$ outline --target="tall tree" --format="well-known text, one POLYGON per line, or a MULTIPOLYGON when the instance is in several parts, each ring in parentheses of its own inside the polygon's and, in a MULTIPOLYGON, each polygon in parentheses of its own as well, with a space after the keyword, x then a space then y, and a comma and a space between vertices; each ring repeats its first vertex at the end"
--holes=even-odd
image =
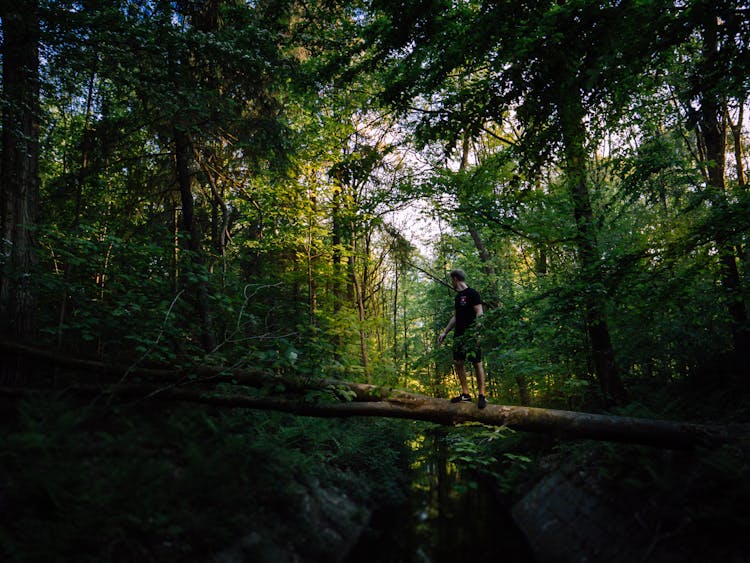
MULTIPOLYGON (((717 210, 718 225, 714 234, 719 264, 719 279, 725 291, 724 298, 730 319, 737 367, 747 375, 750 368, 750 327, 736 250, 739 236, 732 221, 726 221, 726 211, 731 206, 726 179, 729 115, 728 100, 735 99, 742 105, 750 89, 745 76, 748 71, 747 50, 750 33, 747 23, 748 10, 746 5, 734 1, 712 2, 697 0, 691 4, 685 18, 697 41, 697 51, 693 56, 688 75, 689 90, 681 92, 685 102, 691 106, 701 166, 705 177, 707 202, 717 210)), ((741 149, 738 156, 739 182, 743 183, 741 149)))
POLYGON ((33 231, 37 215, 39 148, 39 98, 40 88, 39 65, 39 8, 37 0, 23 0, 13 4, 6 2, 0 3, 3 39, 2 50, 3 61, 2 70, 3 95, 2 118, 2 159, 0 163, 0 260, 0 332, 19 338, 30 337, 34 328, 34 311, 35 299, 31 284, 35 256, 33 231))

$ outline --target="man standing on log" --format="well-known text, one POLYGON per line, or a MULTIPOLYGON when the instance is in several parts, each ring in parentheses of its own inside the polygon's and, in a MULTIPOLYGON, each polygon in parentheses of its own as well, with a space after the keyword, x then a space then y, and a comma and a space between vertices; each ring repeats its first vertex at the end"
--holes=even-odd
POLYGON ((482 353, 479 338, 479 321, 475 325, 475 320, 483 315, 482 301, 479 292, 467 285, 465 273, 461 270, 452 270, 450 274, 452 286, 457 293, 455 297, 455 313, 442 333, 438 336, 438 342, 442 343, 451 329, 454 329, 454 337, 453 356, 456 370, 461 387, 461 394, 451 399, 451 403, 470 402, 471 398, 467 382, 465 363, 467 359, 473 364, 477 380, 478 402, 478 408, 483 409, 486 405, 484 382, 484 371, 482 361, 482 353))

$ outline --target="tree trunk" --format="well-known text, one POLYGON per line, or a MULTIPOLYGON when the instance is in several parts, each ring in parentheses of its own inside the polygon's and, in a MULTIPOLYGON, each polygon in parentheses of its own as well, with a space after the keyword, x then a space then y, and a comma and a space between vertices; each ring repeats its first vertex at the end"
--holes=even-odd
POLYGON ((81 217, 83 210, 83 202, 84 188, 89 172, 89 152, 91 149, 94 141, 91 128, 91 118, 96 76, 96 64, 91 70, 88 87, 81 143, 81 147, 80 164, 76 180, 76 186, 74 216, 71 226, 72 231, 76 231, 80 224, 81 217))
POLYGON ((492 279, 495 277, 495 270, 491 260, 491 256, 478 231, 471 221, 469 221, 469 233, 478 252, 484 273, 492 279))
POLYGON ((338 185, 334 186, 332 199, 331 222, 332 255, 331 255, 333 274, 332 288, 331 291, 333 298, 333 306, 334 314, 337 314, 341 309, 345 300, 343 265, 344 230, 343 207, 343 186, 339 180, 338 185))
POLYGON ((0 162, 0 287, 0 333, 24 340, 32 335, 35 327, 34 316, 35 300, 31 285, 33 269, 36 261, 32 232, 37 216, 39 178, 38 173, 39 150, 39 15, 37 2, 33 0, 20 0, 16 3, 3 2, 0 11, 3 37, 2 52, 3 63, 2 68, 4 107, 2 118, 2 158, 0 162))
MULTIPOLYGON (((91 127, 92 109, 95 90, 96 72, 96 61, 91 69, 88 85, 86 101, 86 107, 80 147, 80 162, 75 184, 75 198, 74 215, 70 227, 70 233, 77 237, 84 206, 84 187, 90 173, 90 154, 94 141, 94 136, 91 127)), ((63 345, 64 330, 69 318, 74 313, 67 308, 70 300, 68 289, 70 281, 74 273, 74 268, 71 262, 64 264, 63 279, 57 330, 57 342, 58 348, 62 349, 63 345)))
POLYGON ((399 326, 399 319, 398 315, 399 311, 398 305, 400 273, 400 268, 396 267, 394 270, 394 282, 392 308, 392 337, 393 341, 392 356, 394 365, 398 366, 399 360, 399 348, 398 344, 399 326))
MULTIPOLYGON (((548 272, 548 262, 547 249, 541 241, 534 255, 534 271, 537 276, 542 277, 546 276, 548 272)), ((537 191, 542 192, 541 180, 537 178, 536 187, 537 191)))
MULTIPOLYGON (((483 269, 486 275, 491 279, 495 280, 495 270, 491 260, 491 255, 481 237, 472 220, 467 216, 468 230, 478 252, 483 269)), ((464 171, 468 168, 471 141, 469 133, 465 131, 462 143, 462 154, 459 167, 459 171, 464 171)))
POLYGON ((530 404, 530 398, 527 378, 523 375, 519 375, 515 377, 519 392, 519 401, 522 406, 526 406, 530 404))
POLYGON ((194 214, 194 202, 192 190, 192 176, 190 172, 191 143, 187 133, 174 128, 176 170, 182 206, 182 224, 183 232, 187 238, 186 245, 191 255, 184 258, 197 281, 188 280, 186 283, 193 285, 196 297, 196 310, 201 320, 201 345, 206 352, 211 351, 215 346, 209 300, 209 293, 204 270, 204 259, 201 244, 200 232, 194 214))
POLYGON ((591 347, 595 372, 605 402, 622 403, 625 399, 625 390, 621 381, 612 345, 605 309, 605 298, 602 293, 602 283, 597 246, 597 233, 588 189, 585 144, 586 133, 583 121, 584 112, 579 98, 562 94, 560 107, 566 163, 565 164, 568 187, 573 204, 576 227, 576 242, 582 280, 585 286, 584 303, 586 327, 591 347))
MULTIPOLYGON (((466 221, 468 230, 480 259, 482 270, 491 282, 491 295, 485 295, 484 302, 488 308, 493 308, 499 305, 499 293, 497 285, 497 277, 495 268, 492 261, 492 255, 488 250, 474 222, 471 217, 467 214, 466 221)), ((468 166, 471 140, 468 130, 464 135, 462 143, 462 153, 459 170, 464 172, 468 166)))
POLYGON ((364 301, 363 288, 358 277, 355 266, 352 269, 352 279, 355 290, 355 294, 358 316, 358 330, 359 338, 361 363, 367 380, 369 383, 371 378, 367 348, 367 336, 365 328, 366 314, 364 301))
MULTIPOLYGON (((725 102, 709 89, 709 85, 703 85, 704 90, 701 95, 698 122, 698 131, 703 148, 709 188, 712 192, 712 200, 720 208, 727 206, 725 167, 727 132, 727 115, 725 102)), ((746 306, 742 295, 740 275, 734 246, 730 238, 735 234, 730 229, 717 237, 716 244, 718 250, 720 281, 725 293, 727 307, 732 323, 732 331, 736 364, 739 371, 745 374, 749 371, 750 363, 747 356, 750 349, 750 334, 746 306)), ((704 73, 714 72, 714 64, 719 55, 717 23, 715 18, 707 18, 703 31, 703 58, 706 66, 704 73)))
POLYGON ((737 176, 738 186, 743 190, 747 190, 747 177, 744 166, 744 147, 742 141, 742 134, 744 123, 744 112, 745 100, 739 100, 738 105, 739 106, 737 123, 730 123, 732 133, 734 150, 735 164, 735 168, 737 176))
POLYGON ((308 321, 311 327, 317 326, 317 282, 314 272, 314 262, 315 258, 313 252, 315 243, 313 232, 313 226, 317 212, 317 196, 315 192, 311 190, 310 197, 311 213, 308 222, 306 249, 307 284, 308 286, 308 321))

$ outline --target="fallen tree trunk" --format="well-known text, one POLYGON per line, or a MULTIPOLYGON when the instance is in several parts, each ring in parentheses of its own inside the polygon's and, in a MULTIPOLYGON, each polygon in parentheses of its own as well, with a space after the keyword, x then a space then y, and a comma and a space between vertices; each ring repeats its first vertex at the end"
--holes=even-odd
MULTIPOLYGON (((519 431, 549 434, 568 439, 589 439, 640 444, 672 449, 687 449, 700 445, 710 447, 732 442, 737 434, 729 427, 627 417, 538 408, 502 405, 489 405, 480 411, 473 403, 453 404, 444 399, 437 399, 397 392, 384 400, 348 401, 285 399, 273 397, 212 392, 176 387, 162 388, 146 385, 127 385, 104 387, 89 385, 74 385, 57 391, 80 396, 112 396, 123 399, 184 401, 228 408, 246 408, 287 412, 304 416, 327 417, 385 417, 418 420, 448 425, 472 422, 496 426, 504 426, 519 431)), ((51 391, 47 389, 13 388, 0 388, 0 396, 19 396, 51 391)))
POLYGON ((59 388, 38 388, 10 387, 0 388, 0 396, 12 397, 54 391, 83 396, 107 396, 125 399, 185 401, 230 408, 246 408, 281 411, 304 416, 328 417, 375 416, 419 420, 448 425, 470 422, 506 427, 519 431, 549 434, 564 438, 604 440, 648 445, 672 449, 684 449, 699 446, 716 446, 734 441, 741 435, 746 434, 747 428, 700 424, 528 407, 491 404, 481 410, 473 403, 453 404, 445 400, 372 385, 332 380, 308 380, 298 377, 282 377, 257 371, 204 366, 181 370, 138 369, 131 367, 113 366, 87 360, 60 359, 56 355, 26 347, 14 347, 14 351, 35 356, 40 359, 76 368, 119 376, 120 384, 95 385, 75 383, 59 388), (285 398, 232 391, 207 390, 199 388, 224 382, 258 388, 283 385, 285 398), (124 384, 125 375, 154 378, 154 384, 124 384), (309 398, 299 398, 305 392, 314 392, 309 398))
POLYGON ((89 381, 105 380, 120 385, 135 379, 146 380, 155 384, 169 384, 182 387, 187 386, 204 388, 213 387, 221 383, 228 383, 257 388, 282 386, 284 393, 303 393, 317 390, 326 391, 347 400, 368 401, 376 401, 388 396, 402 395, 407 396, 412 394, 370 384, 357 383, 332 379, 324 379, 297 374, 291 375, 281 375, 264 370, 223 366, 199 365, 170 368, 142 367, 135 363, 126 365, 76 358, 14 342, 0 341, 0 348, 12 353, 27 356, 51 365, 81 372, 86 375, 82 379, 89 381))

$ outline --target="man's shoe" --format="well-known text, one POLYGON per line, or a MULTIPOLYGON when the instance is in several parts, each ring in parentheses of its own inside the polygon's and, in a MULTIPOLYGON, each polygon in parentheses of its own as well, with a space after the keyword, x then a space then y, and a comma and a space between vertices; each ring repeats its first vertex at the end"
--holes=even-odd
POLYGON ((477 405, 479 409, 483 409, 486 407, 487 403, 486 399, 484 395, 480 394, 478 397, 478 400, 477 405))
POLYGON ((463 393, 455 397, 450 400, 451 403, 470 402, 471 402, 471 396, 468 394, 463 394, 463 393))

